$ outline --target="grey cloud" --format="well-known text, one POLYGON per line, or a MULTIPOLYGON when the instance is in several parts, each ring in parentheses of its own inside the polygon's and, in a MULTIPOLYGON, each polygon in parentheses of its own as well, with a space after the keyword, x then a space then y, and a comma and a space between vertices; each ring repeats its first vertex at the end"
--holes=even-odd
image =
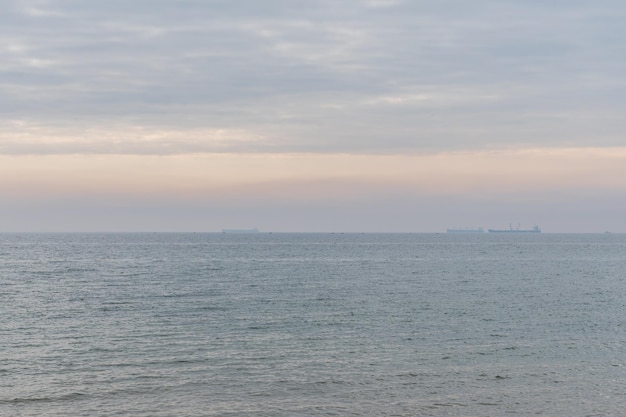
MULTIPOLYGON (((379 1, 195 1, 151 0, 91 2, 74 0, 12 0, 0 5, 0 109, 6 119, 35 121, 39 126, 74 126, 74 136, 91 126, 112 125, 121 131, 141 125, 163 130, 242 129, 265 138, 267 143, 243 146, 241 142, 197 147, 173 139, 150 150, 150 144, 109 147, 119 152, 298 151, 386 152, 497 146, 520 143, 557 144, 588 144, 591 134, 595 145, 613 145, 623 126, 617 116, 624 113, 624 34, 622 22, 626 8, 617 2, 508 2, 444 0, 440 2, 379 1)), ((41 153, 89 152, 89 143, 68 140, 66 146, 40 145, 41 153)), ((36 146, 12 144, 1 147, 7 152, 26 152, 36 146)), ((19 128, 0 128, 0 144, 19 132, 19 128)), ((107 141, 96 141, 90 150, 101 153, 107 141)))

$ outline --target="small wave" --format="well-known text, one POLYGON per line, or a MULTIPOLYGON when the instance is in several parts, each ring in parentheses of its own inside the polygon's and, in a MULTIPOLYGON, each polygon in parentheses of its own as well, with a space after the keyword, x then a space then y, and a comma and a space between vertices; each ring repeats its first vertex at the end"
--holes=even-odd
POLYGON ((68 394, 55 397, 46 396, 44 397, 23 397, 15 398, 7 400, 0 400, 0 404, 13 404, 36 403, 43 403, 65 401, 71 401, 85 397, 87 394, 77 392, 68 394))
POLYGON ((465 407, 469 405, 467 404, 452 402, 447 402, 445 403, 433 403, 431 407, 430 408, 449 407, 465 407))
POLYGON ((222 306, 202 306, 197 308, 199 309, 197 310, 208 311, 224 311, 228 310, 224 307, 222 306))

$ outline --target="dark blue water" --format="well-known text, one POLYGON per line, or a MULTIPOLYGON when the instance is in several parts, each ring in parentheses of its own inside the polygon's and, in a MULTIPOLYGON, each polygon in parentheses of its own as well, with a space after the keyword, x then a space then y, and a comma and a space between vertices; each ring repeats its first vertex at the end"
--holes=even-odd
POLYGON ((383 416, 621 416, 626 408, 626 235, 567 235, 291 234, 0 234, 0 416, 383 416))

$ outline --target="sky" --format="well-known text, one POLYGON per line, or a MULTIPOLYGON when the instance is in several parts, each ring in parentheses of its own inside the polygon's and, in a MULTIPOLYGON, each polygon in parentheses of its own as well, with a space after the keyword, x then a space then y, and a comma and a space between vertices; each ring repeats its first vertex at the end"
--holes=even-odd
POLYGON ((440 232, 449 227, 526 228, 537 224, 546 232, 626 232, 626 24, 626 3, 621 1, 509 0, 262 0, 3 0, 0 4, 0 231, 48 232, 113 231, 219 231, 224 228, 256 228, 270 232, 440 232))

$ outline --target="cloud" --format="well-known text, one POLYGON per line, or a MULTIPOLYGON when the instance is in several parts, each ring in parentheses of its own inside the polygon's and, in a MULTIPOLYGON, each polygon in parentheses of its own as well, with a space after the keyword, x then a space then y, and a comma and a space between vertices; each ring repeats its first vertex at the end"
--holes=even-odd
POLYGON ((624 126, 625 58, 623 43, 625 7, 618 2, 505 2, 447 0, 440 2, 374 1, 194 1, 153 0, 90 2, 51 0, 10 0, 0 4, 0 109, 6 118, 0 134, 0 153, 186 153, 219 151, 236 152, 343 152, 366 153, 423 152, 528 146, 619 145, 624 126), (217 132, 227 132, 220 141, 191 139, 217 132), (6 125, 9 120, 27 120, 27 125, 6 125))

